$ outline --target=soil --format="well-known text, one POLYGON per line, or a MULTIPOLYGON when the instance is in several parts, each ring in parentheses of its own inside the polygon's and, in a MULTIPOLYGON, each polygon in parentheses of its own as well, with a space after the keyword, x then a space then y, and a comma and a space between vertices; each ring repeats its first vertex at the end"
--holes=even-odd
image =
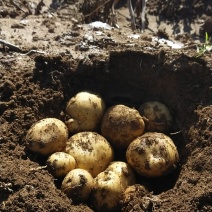
MULTIPOLYGON (((89 90, 101 94, 108 107, 115 104, 123 104, 137 109, 141 103, 151 100, 161 101, 168 106, 174 118, 174 122, 171 131, 167 133, 174 141, 179 151, 180 161, 175 171, 169 175, 161 178, 147 179, 138 176, 138 184, 144 185, 149 192, 144 191, 142 186, 132 190, 129 198, 124 198, 120 203, 120 211, 212 211, 212 95, 212 55, 210 50, 198 56, 196 46, 201 47, 201 43, 205 41, 205 31, 211 36, 212 22, 212 4, 211 0, 169 1, 148 0, 147 5, 146 28, 143 34, 137 29, 134 33, 130 28, 129 15, 125 1, 119 3, 116 8, 118 24, 120 28, 104 29, 91 28, 88 24, 92 21, 108 21, 108 13, 111 2, 101 6, 97 6, 105 1, 59 1, 41 0, 27 1, 21 0, 13 1, 5 0, 0 2, 0 142, 0 211, 95 211, 89 202, 75 205, 60 189, 61 179, 55 179, 45 168, 46 158, 29 151, 25 146, 25 136, 31 125, 42 118, 53 117, 64 120, 66 103, 73 95, 82 90, 89 90), (163 43, 151 37, 168 39, 183 44, 183 48, 171 48, 167 40, 163 43)), ((116 159, 124 159, 121 154, 116 159)))

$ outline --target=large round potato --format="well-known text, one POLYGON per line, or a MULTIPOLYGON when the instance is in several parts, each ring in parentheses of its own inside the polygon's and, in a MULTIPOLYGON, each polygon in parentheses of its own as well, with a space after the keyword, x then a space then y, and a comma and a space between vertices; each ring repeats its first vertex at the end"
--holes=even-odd
POLYGON ((66 112, 68 116, 66 123, 67 127, 68 125, 69 132, 74 133, 80 132, 83 131, 93 131, 97 129, 103 115, 105 111, 105 104, 103 100, 99 95, 84 91, 85 92, 80 92, 70 99, 68 103, 66 108, 66 112))
POLYGON ((135 139, 129 146, 126 153, 126 158, 130 166, 138 173, 143 176, 150 177, 156 177, 161 176, 167 174, 175 168, 179 158, 178 152, 176 147, 171 138, 162 133, 153 132, 149 132, 135 139))
POLYGON ((32 125, 32 126, 29 130, 26 136, 26 145, 31 151, 47 156, 55 152, 57 152, 61 151, 65 148, 67 140, 68 140, 68 130, 65 124, 61 121, 55 118, 45 118, 32 125))
POLYGON ((115 172, 111 171, 106 171, 99 173, 95 179, 94 180, 94 188, 91 194, 91 198, 92 204, 95 210, 98 211, 102 212, 119 211, 119 202, 121 199, 124 192, 124 190, 122 186, 120 178, 115 172))
POLYGON ((68 173, 65 177, 62 183, 61 188, 62 191, 76 203, 78 203, 83 202, 87 200, 93 188, 93 178, 89 172, 85 170, 81 169, 74 169, 68 173))
POLYGON ((68 139, 67 145, 65 151, 67 153, 71 155, 75 158, 76 162, 76 168, 80 168, 89 171, 92 175, 94 177, 101 172, 105 170, 108 165, 113 161, 114 155, 113 150, 111 146, 105 138, 99 134, 95 132, 79 132, 68 139))
POLYGON ((150 101, 143 104, 142 104, 138 110, 142 117, 143 115, 145 122, 145 131, 156 132, 164 132, 168 131, 171 127, 172 123, 172 117, 169 110, 166 105, 162 104, 161 102, 155 101, 150 101))
POLYGON ((105 112, 105 113, 102 120, 101 127, 101 132, 104 137, 115 147, 118 148, 127 148, 130 143, 137 137, 143 134, 144 132, 145 125, 143 120, 138 111, 136 110, 123 105, 116 105, 111 107, 105 112))

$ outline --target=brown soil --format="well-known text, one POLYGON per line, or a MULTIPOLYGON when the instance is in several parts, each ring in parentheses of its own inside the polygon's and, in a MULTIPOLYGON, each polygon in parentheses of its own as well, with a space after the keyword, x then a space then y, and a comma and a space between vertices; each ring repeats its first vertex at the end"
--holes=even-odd
MULTIPOLYGON (((211 24, 212 4, 210 0, 170 1, 149 0, 147 6, 147 28, 144 34, 130 30, 129 17, 125 2, 117 4, 117 16, 120 29, 100 30, 101 34, 95 30, 91 30, 83 21, 83 14, 91 13, 97 2, 103 1, 86 1, 82 11, 82 1, 56 1, 44 0, 44 5, 38 6, 39 0, 29 1, 20 0, 14 1, 5 0, 0 3, 0 39, 12 43, 14 46, 0 44, 0 168, 0 211, 94 211, 89 203, 75 205, 60 190, 61 179, 54 179, 44 167, 46 159, 31 152, 25 148, 25 137, 28 130, 33 123, 45 117, 53 117, 64 120, 64 111, 67 101, 80 90, 90 90, 100 93, 105 100, 108 107, 115 104, 119 103, 138 108, 141 103, 150 100, 157 100, 166 104, 170 109, 175 121, 171 131, 167 134, 172 137, 179 151, 180 157, 180 164, 173 173, 164 177, 152 179, 138 178, 138 182, 152 192, 147 194, 139 186, 130 193, 130 197, 121 201, 120 210, 125 211, 212 211, 212 97, 212 59, 211 52, 206 52, 198 58, 195 44, 204 40, 204 32, 211 33, 211 24), (189 47, 181 49, 172 49, 165 44, 163 45, 152 41, 151 37, 158 35, 173 40, 178 40, 189 47), (141 35, 137 40, 127 36, 132 34, 141 35)), ((106 11, 94 13, 90 20, 104 20, 106 11)), ((123 159, 121 154, 117 159, 123 159)))

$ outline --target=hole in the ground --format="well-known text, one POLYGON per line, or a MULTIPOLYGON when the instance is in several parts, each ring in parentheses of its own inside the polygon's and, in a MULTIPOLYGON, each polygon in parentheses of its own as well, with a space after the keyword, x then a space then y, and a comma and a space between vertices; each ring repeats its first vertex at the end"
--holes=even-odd
MULTIPOLYGON (((189 98, 193 98, 189 93, 190 86, 188 82, 193 83, 191 73, 189 68, 193 61, 185 56, 176 54, 171 60, 161 52, 148 53, 137 51, 128 51, 124 52, 111 52, 110 57, 101 60, 94 56, 90 57, 90 63, 84 63, 84 61, 79 61, 77 66, 74 71, 69 65, 72 63, 70 58, 56 58, 57 62, 53 63, 54 58, 49 58, 37 57, 34 78, 44 89, 50 87, 54 90, 63 92, 64 98, 60 103, 58 111, 63 111, 68 100, 76 93, 83 90, 89 90, 101 94, 108 107, 117 104, 123 104, 137 109, 144 102, 152 100, 160 101, 168 106, 174 119, 173 125, 171 129, 167 134, 172 138, 176 145, 180 155, 184 150, 186 142, 184 138, 184 132, 191 120, 185 118, 186 115, 192 115, 195 108, 195 104, 191 106, 189 98), (52 70, 63 74, 51 75, 52 70), (184 95, 182 95, 182 89, 184 89, 184 95), (188 74, 183 73, 184 71, 188 71, 188 74), (47 67, 49 63, 51 67, 47 67), (43 81, 44 76, 46 80, 43 81)), ((169 175, 152 179, 149 179, 137 176, 139 183, 147 185, 148 189, 155 194, 159 194, 173 188, 177 180, 181 170, 179 165, 177 169, 169 175)), ((116 156, 116 160, 121 160, 125 161, 125 153, 120 152, 116 156)), ((53 114, 47 114, 53 116, 53 114)))

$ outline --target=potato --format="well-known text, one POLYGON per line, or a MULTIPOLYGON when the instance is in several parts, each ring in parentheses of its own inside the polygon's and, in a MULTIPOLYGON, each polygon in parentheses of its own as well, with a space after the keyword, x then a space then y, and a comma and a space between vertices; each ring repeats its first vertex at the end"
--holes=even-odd
POLYGON ((108 171, 112 171, 118 175, 120 179, 120 180, 124 191, 127 187, 132 185, 136 183, 136 180, 134 172, 130 166, 126 163, 121 161, 115 161, 110 164, 106 170, 108 171))
POLYGON ((101 132, 104 137, 116 148, 127 148, 130 143, 136 138, 144 133, 145 124, 142 118, 137 110, 129 108, 129 107, 122 105, 117 105, 110 107, 105 113, 102 120, 101 127, 101 132))
POLYGON ((96 177, 96 175, 105 170, 108 165, 113 161, 114 155, 113 150, 111 146, 105 138, 99 134, 95 132, 79 132, 68 139, 67 145, 65 151, 67 153, 71 155, 75 158, 76 162, 76 168, 81 168, 86 170, 90 172, 93 177, 96 177))
POLYGON ((67 174, 62 182, 61 189, 64 193, 76 203, 84 202, 88 199, 94 184, 93 180, 94 180, 90 173, 88 171, 81 169, 74 169, 67 174))
POLYGON ((167 106, 157 101, 152 101, 142 104, 138 110, 142 117, 143 115, 145 122, 145 131, 158 132, 165 132, 169 130, 171 128, 173 119, 167 106))
POLYGON ((148 132, 134 140, 129 146, 126 153, 126 158, 130 166, 138 173, 143 176, 150 177, 157 177, 168 174, 170 172, 175 168, 179 158, 178 152, 176 147, 171 138, 162 133, 152 132, 148 132))
POLYGON ((105 171, 100 173, 94 180, 94 190, 92 193, 92 197, 94 206, 96 210, 101 211, 116 211, 119 207, 119 202, 122 197, 122 195, 128 186, 130 186, 136 183, 134 172, 128 164, 124 162, 120 161, 116 161, 111 163, 105 171))
POLYGON ((102 117, 105 111, 105 104, 103 100, 99 95, 84 91, 85 92, 80 92, 70 99, 67 105, 66 109, 66 113, 67 113, 69 118, 67 119, 66 124, 68 126, 69 132, 74 133, 80 132, 83 131, 94 131, 98 128, 98 124, 100 124, 101 120, 102 117))
POLYGON ((27 148, 34 152, 47 156, 51 155, 52 153, 61 151, 65 148, 67 140, 68 140, 68 130, 66 126, 63 122, 58 119, 54 118, 46 118, 39 121, 32 125, 32 126, 29 130, 26 136, 26 144, 27 148))
POLYGON ((91 197, 92 204, 95 210, 98 211, 104 212, 115 211, 119 211, 119 201, 121 200, 123 192, 124 192, 123 188, 121 184, 120 178, 115 172, 111 171, 104 171, 97 175, 97 176, 94 180, 94 188, 92 192, 91 197))
POLYGON ((55 177, 61 177, 65 176, 68 172, 74 169, 76 165, 76 162, 74 158, 70 155, 64 152, 56 152, 49 156, 49 157, 47 161, 47 168, 51 174, 55 177))

